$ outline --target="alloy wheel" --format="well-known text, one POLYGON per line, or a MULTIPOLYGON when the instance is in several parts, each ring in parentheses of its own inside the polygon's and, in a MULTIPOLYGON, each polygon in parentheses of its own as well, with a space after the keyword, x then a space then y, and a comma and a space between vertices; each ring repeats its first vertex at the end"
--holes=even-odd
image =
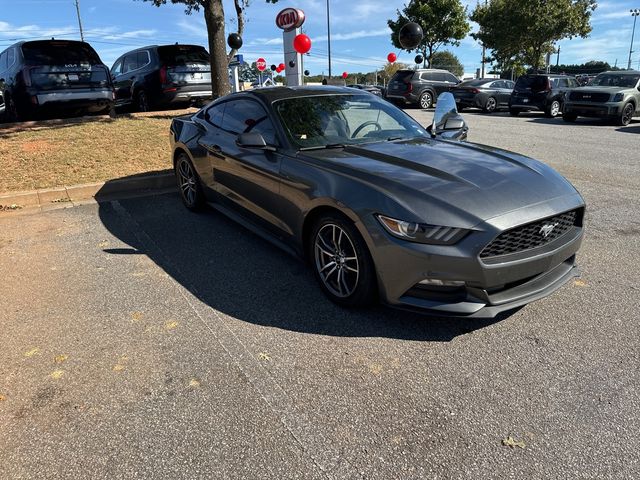
POLYGON ((633 116, 634 109, 633 104, 629 103, 624 107, 623 112, 621 118, 621 122, 623 126, 629 125, 631 121, 633 116))
POLYGON ((314 244, 315 266, 321 280, 330 293, 340 298, 346 298, 353 294, 358 285, 360 274, 360 264, 353 241, 345 230, 335 223, 327 223, 320 228, 316 235, 314 244))
POLYGON ((486 104, 485 108, 486 112, 490 113, 495 111, 497 107, 497 103, 495 98, 493 97, 489 97, 486 104))
POLYGON ((431 107, 432 103, 432 97, 430 93, 426 92, 427 93, 423 93, 420 97, 420 104, 421 108, 426 109, 431 107))
POLYGON ((192 207, 196 205, 197 197, 197 180, 192 167, 188 160, 181 158, 176 170, 178 178, 178 182, 181 194, 187 206, 192 207))
POLYGON ((555 117, 559 114, 560 110, 560 102, 558 101, 553 101, 550 107, 550 115, 551 117, 555 117))
POLYGON ((137 99, 137 103, 138 111, 142 112, 146 112, 149 111, 149 107, 147 99, 146 94, 143 90, 138 93, 137 99))

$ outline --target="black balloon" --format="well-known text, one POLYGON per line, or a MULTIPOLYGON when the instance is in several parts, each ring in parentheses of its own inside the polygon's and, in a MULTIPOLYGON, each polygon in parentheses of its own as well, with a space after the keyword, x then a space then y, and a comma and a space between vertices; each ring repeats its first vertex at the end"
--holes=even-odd
POLYGON ((305 76, 309 76, 310 75, 310 71, 309 70, 305 70, 304 73, 305 76))
POLYGON ((270 68, 272 71, 276 71, 277 70, 277 66, 274 64, 273 63, 270 67, 270 68))
POLYGON ((415 56, 414 60, 416 64, 420 64, 423 63, 424 59, 424 58, 421 54, 415 56))
POLYGON ((292 61, 289 61, 289 66, 292 68, 294 68, 296 64, 294 60, 290 60, 292 61))
POLYGON ((409 50, 416 48, 422 42, 423 36, 423 31, 419 24, 411 22, 406 24, 400 29, 398 39, 400 44, 404 49, 409 50))
POLYGON ((228 37, 227 39, 227 43, 229 47, 236 50, 241 48, 243 44, 243 41, 241 36, 237 33, 231 33, 228 37))

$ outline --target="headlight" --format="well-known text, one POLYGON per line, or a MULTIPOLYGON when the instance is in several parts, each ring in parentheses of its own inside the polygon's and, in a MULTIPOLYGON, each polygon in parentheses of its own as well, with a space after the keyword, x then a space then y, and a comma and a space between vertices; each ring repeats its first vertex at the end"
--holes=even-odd
POLYGON ((617 93, 613 98, 612 102, 621 102, 624 98, 624 93, 617 93))
POLYGON ((470 230, 455 227, 441 226, 403 221, 382 215, 376 215, 377 218, 387 231, 396 237, 415 242, 421 243, 441 245, 453 245, 462 239, 470 230))

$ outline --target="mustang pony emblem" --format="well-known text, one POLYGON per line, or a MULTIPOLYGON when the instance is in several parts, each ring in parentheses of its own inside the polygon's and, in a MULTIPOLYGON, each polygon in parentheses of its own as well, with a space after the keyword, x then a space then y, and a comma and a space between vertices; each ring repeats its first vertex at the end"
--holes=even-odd
POLYGON ((556 223, 543 225, 540 229, 539 233, 541 233, 545 238, 549 236, 554 229, 558 224, 557 221, 556 223))

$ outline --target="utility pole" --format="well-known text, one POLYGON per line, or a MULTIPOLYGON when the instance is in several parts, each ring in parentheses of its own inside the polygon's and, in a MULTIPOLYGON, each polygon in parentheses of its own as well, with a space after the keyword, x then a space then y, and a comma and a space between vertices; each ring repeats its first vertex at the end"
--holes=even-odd
POLYGON ((330 29, 330 11, 329 0, 327 0, 327 21, 328 43, 328 72, 329 80, 331 77, 331 50, 330 29))
POLYGON ((80 36, 82 41, 84 42, 83 29, 81 20, 79 4, 79 0, 75 0, 75 4, 76 8, 78 21, 80 32, 80 36))
POLYGON ((557 56, 556 67, 560 66, 559 65, 559 59, 561 48, 559 45, 557 51, 557 56))
POLYGON ((631 71, 631 65, 633 49, 633 45, 635 32, 636 21, 638 16, 640 16, 640 10, 638 9, 633 9, 629 11, 634 18, 634 19, 632 35, 630 49, 627 69, 631 71))
MULTIPOLYGON (((483 41, 482 48, 482 56, 481 69, 481 73, 480 78, 484 78, 485 76, 485 68, 486 48, 484 43, 483 41)), ((487 5, 487 0, 485 0, 485 8, 487 5)))

